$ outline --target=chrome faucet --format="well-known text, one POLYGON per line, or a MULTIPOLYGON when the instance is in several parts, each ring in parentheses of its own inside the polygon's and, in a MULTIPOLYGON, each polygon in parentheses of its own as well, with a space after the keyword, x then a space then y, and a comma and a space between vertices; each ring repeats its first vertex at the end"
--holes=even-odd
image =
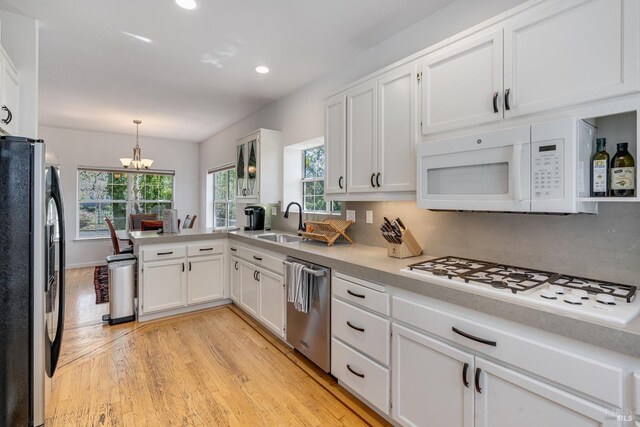
POLYGON ((284 215, 284 219, 289 217, 289 210, 292 205, 297 205, 299 208, 299 218, 298 231, 303 231, 307 230, 303 227, 302 216, 303 212, 302 207, 299 203, 295 202, 292 202, 287 205, 284 215))

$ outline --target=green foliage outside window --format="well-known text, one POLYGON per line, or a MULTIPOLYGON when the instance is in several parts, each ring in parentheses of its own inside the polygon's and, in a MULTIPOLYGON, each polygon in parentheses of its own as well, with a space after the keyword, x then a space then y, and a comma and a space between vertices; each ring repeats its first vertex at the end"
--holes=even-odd
POLYGON ((314 147, 303 151, 303 165, 304 169, 303 184, 303 207, 304 211, 317 212, 328 212, 335 213, 341 210, 340 202, 329 202, 331 206, 327 207, 327 202, 324 197, 325 154, 324 146, 314 147))

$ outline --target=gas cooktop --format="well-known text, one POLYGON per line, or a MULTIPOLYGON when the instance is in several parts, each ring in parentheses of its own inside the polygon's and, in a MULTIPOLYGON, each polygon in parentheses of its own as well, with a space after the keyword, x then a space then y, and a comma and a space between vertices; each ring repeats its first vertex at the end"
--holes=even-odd
POLYGON ((635 300, 636 286, 613 283, 555 273, 457 257, 448 256, 410 265, 401 271, 412 276, 450 286, 471 288, 481 293, 500 295, 536 305, 550 306, 560 311, 570 312, 582 317, 599 319, 610 322, 626 324, 640 313, 640 301, 635 300))

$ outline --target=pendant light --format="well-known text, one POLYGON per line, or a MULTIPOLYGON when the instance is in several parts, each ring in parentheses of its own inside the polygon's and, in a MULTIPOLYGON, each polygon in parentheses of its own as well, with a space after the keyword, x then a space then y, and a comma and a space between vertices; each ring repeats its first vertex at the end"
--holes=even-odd
POLYGON ((120 158, 121 163, 124 168, 134 168, 138 170, 143 169, 149 169, 153 163, 153 160, 149 159, 141 159, 141 151, 138 140, 139 138, 139 125, 143 122, 140 120, 132 120, 136 125, 136 144, 133 150, 133 158, 120 158))

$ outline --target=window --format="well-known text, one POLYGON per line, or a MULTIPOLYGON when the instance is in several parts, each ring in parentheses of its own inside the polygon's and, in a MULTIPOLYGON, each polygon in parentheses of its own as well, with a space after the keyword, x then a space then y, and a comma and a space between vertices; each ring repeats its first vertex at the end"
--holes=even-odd
POLYGON ((235 198, 236 176, 236 171, 234 167, 232 167, 210 172, 213 192, 212 198, 213 202, 213 228, 228 227, 234 227, 236 224, 236 205, 235 198))
POLYGON ((325 165, 324 146, 317 146, 317 147, 306 149, 302 151, 303 165, 303 210, 307 212, 340 213, 341 208, 340 203, 335 201, 327 203, 324 197, 324 172, 325 165))
POLYGON ((133 173, 128 172, 85 169, 78 169, 78 238, 108 237, 108 230, 104 217, 111 219, 116 230, 125 230, 128 226, 127 222, 129 213, 155 213, 161 220, 164 209, 172 208, 174 176, 169 174, 133 173))

